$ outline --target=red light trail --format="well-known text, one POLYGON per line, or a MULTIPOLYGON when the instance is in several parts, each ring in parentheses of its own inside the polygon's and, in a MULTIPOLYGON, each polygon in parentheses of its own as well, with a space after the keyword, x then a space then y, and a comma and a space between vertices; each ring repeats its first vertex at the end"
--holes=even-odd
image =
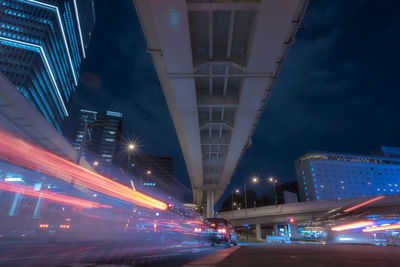
POLYGON ((0 183, 0 189, 3 190, 16 193, 20 193, 20 194, 32 197, 45 199, 50 201, 81 208, 85 208, 89 209, 94 208, 111 208, 111 206, 99 204, 100 203, 90 201, 61 194, 57 194, 46 190, 35 191, 32 187, 21 185, 13 185, 4 183, 0 183))
POLYGON ((374 225, 374 222, 370 221, 360 221, 358 222, 349 224, 333 227, 330 229, 333 231, 341 231, 355 229, 368 226, 374 225))
POLYGON ((94 172, 86 169, 45 150, 13 136, 7 133, 0 131, 0 159, 16 164, 35 171, 39 171, 43 173, 62 180, 68 183, 73 183, 79 186, 85 187, 98 192, 138 205, 149 208, 154 208, 162 210, 167 210, 167 205, 163 202, 125 186, 94 172))
POLYGON ((385 198, 385 196, 380 196, 373 198, 367 201, 361 203, 345 210, 344 211, 344 212, 348 212, 352 211, 356 209, 364 206, 379 200, 385 198))
POLYGON ((398 224, 386 225, 378 226, 374 227, 374 226, 365 228, 361 231, 364 232, 371 232, 387 230, 391 230, 400 229, 400 223, 396 223, 398 224))

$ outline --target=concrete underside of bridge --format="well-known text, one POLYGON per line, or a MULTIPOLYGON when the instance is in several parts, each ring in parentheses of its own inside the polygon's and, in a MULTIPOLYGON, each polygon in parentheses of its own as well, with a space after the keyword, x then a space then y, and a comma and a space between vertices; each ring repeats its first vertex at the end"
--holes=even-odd
POLYGON ((246 149, 251 143, 251 137, 265 105, 281 66, 304 14, 308 0, 213 1, 191 0, 133 0, 139 17, 148 46, 147 50, 151 54, 178 137, 191 181, 194 203, 204 207, 207 200, 212 202, 207 205, 207 216, 213 216, 213 206, 225 189, 246 149))

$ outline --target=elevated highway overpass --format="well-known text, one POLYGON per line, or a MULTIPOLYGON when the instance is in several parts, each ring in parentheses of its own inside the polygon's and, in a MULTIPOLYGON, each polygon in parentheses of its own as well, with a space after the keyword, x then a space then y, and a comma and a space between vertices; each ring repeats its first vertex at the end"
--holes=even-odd
POLYGON ((192 185, 194 203, 199 206, 207 206, 207 217, 212 217, 214 213, 214 204, 223 193, 245 151, 251 144, 251 138, 284 60, 292 43, 309 0, 245 0, 241 1, 167 0, 133 0, 147 43, 147 50, 151 55, 176 130, 192 185))
MULTIPOLYGON (((256 208, 251 208, 247 210, 248 220, 248 225, 255 225, 260 224, 273 226, 272 225, 280 223, 287 223, 289 217, 293 217, 296 222, 308 221, 323 217, 327 218, 329 216, 369 200, 373 197, 363 197, 361 198, 355 198, 338 200, 301 202, 288 204, 258 207, 256 208)), ((388 212, 390 207, 399 208, 400 206, 400 195, 389 195, 384 198, 366 205, 365 207, 372 208, 385 208, 388 212)), ((229 220, 236 226, 240 226, 246 223, 246 212, 244 208, 240 210, 218 212, 218 216, 229 220)))

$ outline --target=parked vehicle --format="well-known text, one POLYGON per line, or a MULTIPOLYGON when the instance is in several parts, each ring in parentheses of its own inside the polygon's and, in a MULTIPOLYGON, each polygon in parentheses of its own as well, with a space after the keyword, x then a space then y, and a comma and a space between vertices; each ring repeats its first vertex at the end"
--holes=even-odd
POLYGON ((220 244, 224 244, 229 247, 232 243, 234 246, 238 245, 238 241, 237 236, 235 229, 232 224, 232 223, 225 219, 221 218, 208 218, 207 220, 210 224, 210 231, 211 241, 213 245, 220 244))

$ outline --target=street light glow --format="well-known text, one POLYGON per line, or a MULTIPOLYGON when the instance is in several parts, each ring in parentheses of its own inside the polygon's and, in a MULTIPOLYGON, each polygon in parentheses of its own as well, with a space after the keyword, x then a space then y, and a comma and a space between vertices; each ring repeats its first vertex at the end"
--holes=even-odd
POLYGON ((146 170, 148 171, 145 173, 150 174, 151 174, 151 171, 150 170, 146 170))
POLYGON ((94 166, 98 166, 99 164, 98 160, 97 162, 96 160, 94 163, 94 166))
POLYGON ((236 188, 235 193, 240 193, 240 191, 241 190, 237 189, 236 188))
POLYGON ((129 145, 128 143, 128 149, 132 151, 135 150, 136 146, 134 143, 130 143, 129 145))
POLYGON ((251 179, 253 183, 257 183, 258 181, 258 177, 254 177, 251 179))

